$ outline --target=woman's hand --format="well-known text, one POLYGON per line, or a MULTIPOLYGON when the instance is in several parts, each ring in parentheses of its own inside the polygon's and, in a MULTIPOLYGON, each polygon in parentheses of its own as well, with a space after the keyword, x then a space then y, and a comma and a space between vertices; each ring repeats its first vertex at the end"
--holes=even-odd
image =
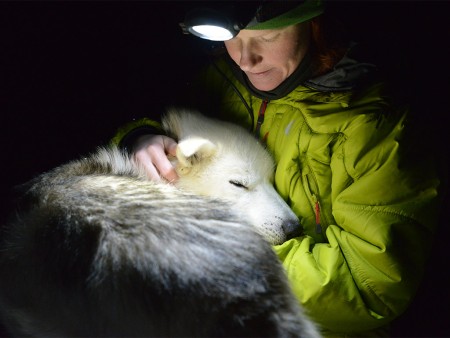
POLYGON ((176 155, 177 142, 171 138, 163 135, 143 135, 137 139, 133 149, 133 156, 136 163, 143 166, 149 179, 155 181, 167 180, 169 182, 173 182, 177 180, 178 176, 173 166, 169 160, 167 155, 176 155))

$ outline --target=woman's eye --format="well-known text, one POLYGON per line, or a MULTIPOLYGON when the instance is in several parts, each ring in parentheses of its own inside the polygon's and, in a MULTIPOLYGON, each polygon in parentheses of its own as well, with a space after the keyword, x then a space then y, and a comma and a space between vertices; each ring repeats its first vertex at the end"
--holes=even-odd
POLYGON ((230 180, 229 183, 239 188, 248 189, 247 186, 242 183, 238 181, 232 180, 230 180))
POLYGON ((271 42, 275 41, 278 36, 278 34, 277 34, 275 35, 274 35, 262 37, 260 38, 265 42, 271 42))

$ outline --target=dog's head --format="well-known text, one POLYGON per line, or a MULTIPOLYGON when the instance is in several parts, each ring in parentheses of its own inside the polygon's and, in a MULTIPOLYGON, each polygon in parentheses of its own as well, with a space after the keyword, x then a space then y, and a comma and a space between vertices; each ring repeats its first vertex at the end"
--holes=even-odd
POLYGON ((181 189, 205 196, 209 196, 227 201, 231 205, 244 217, 272 244, 279 244, 300 233, 300 225, 297 217, 276 191, 273 186, 274 170, 274 163, 272 157, 256 139, 241 127, 221 121, 210 119, 195 113, 179 112, 171 112, 163 119, 163 127, 179 141, 177 152, 176 170, 180 178, 176 185, 181 189))

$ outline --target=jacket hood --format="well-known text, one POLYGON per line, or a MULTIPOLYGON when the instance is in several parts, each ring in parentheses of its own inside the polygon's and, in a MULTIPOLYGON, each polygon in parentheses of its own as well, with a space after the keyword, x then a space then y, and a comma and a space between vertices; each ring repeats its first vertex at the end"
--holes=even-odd
POLYGON ((346 91, 354 89, 361 81, 366 79, 368 75, 373 73, 376 69, 375 65, 367 63, 362 63, 350 57, 349 52, 335 65, 334 69, 330 72, 312 79, 305 81, 304 85, 320 91, 328 92, 329 91, 346 91))

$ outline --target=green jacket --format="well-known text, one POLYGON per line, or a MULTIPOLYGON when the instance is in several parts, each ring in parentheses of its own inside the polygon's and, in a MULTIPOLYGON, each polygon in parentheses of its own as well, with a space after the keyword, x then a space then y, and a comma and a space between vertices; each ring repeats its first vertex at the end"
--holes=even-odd
MULTIPOLYGON (((234 76, 226 62, 219 62, 220 73, 213 67, 203 74, 202 81, 207 84, 208 94, 200 95, 203 101, 203 110, 250 127, 251 121, 249 113, 235 89, 240 92, 252 111, 256 123, 260 110, 265 111, 259 134, 273 155, 277 164, 275 178, 276 189, 298 216, 304 229, 304 235, 274 247, 286 270, 294 292, 309 314, 324 330, 339 335, 357 335, 383 327, 404 311, 412 299, 419 285, 430 246, 436 220, 437 189, 438 183, 431 168, 421 160, 411 160, 405 156, 409 153, 404 134, 405 110, 393 109, 385 97, 383 86, 377 83, 360 85, 359 89, 351 88, 346 81, 337 81, 335 76, 326 76, 299 86, 282 98, 271 100, 264 109, 263 99, 254 96, 234 76), (235 85, 234 90, 223 74, 235 85)), ((358 71, 351 74, 358 67, 350 61, 351 67, 347 65, 342 80, 348 77, 358 78, 358 71)))

